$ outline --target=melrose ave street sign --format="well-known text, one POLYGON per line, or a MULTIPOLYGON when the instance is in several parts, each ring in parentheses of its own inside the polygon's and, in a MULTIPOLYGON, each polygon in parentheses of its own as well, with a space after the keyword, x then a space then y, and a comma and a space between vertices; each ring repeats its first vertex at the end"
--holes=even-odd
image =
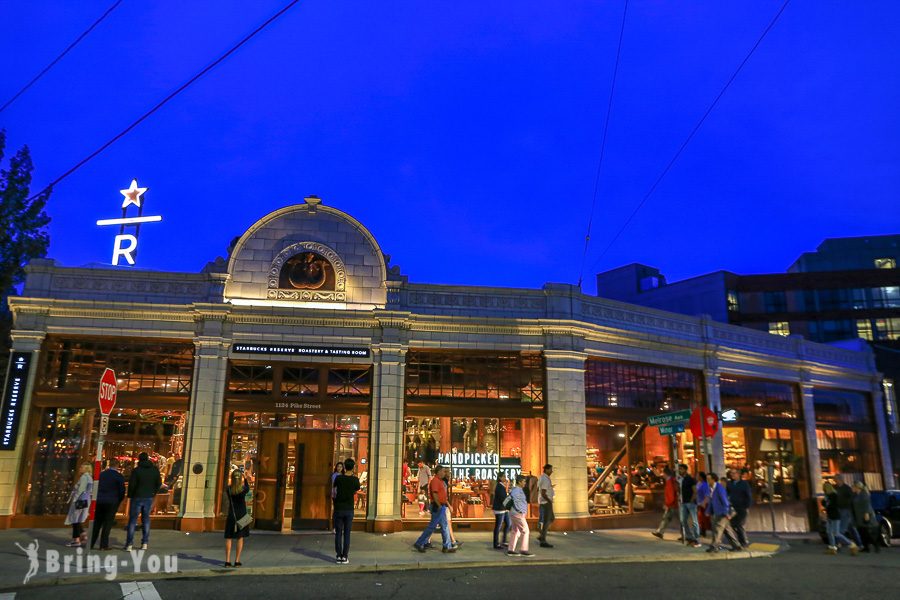
POLYGON ((648 417, 647 422, 649 426, 669 425, 689 420, 691 416, 691 411, 688 409, 666 413, 665 413, 648 417))

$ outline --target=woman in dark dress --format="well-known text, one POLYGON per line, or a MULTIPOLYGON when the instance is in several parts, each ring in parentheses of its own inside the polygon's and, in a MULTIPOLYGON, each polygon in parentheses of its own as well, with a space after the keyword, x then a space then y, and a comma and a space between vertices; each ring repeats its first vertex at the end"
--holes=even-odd
POLYGON ((249 525, 239 529, 236 522, 247 514, 246 496, 249 492, 249 485, 240 470, 234 470, 230 477, 230 483, 226 491, 227 501, 226 507, 228 512, 224 531, 226 555, 224 566, 228 567, 232 566, 230 561, 232 545, 232 540, 237 540, 234 567, 242 566, 241 560, 244 538, 249 537, 249 525))

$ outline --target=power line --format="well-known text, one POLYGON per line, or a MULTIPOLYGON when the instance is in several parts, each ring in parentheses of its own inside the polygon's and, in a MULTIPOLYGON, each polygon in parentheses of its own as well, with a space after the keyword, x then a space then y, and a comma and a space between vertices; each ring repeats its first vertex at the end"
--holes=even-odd
POLYGON ((592 268, 595 268, 615 243, 656 189, 700 128, 705 120, 715 107, 769 32, 774 26, 789 4, 790 0, 786 0, 740 63, 712 102, 690 132, 653 184, 616 234, 593 264, 592 268))
POLYGON ((122 131, 47 185, 40 193, 36 194, 31 198, 36 197, 52 188, 127 134, 162 107, 227 58, 299 2, 301 0, 291 0, 290 2, 224 53, 217 58, 133 122, 122 131))
POLYGON ((34 84, 54 66, 71 50, 79 43, 95 28, 111 13, 121 4, 122 0, 117 0, 95 21, 83 32, 60 54, 12 97, 0 107, 0 114, 34 84))
POLYGON ((601 142, 600 151, 593 192, 591 209, 585 238, 585 242, 578 281, 578 285, 580 288, 583 278, 585 263, 589 246, 593 220, 596 204, 603 161, 604 157, 609 124, 615 89, 626 20, 628 5, 628 0, 625 0, 620 29, 615 62, 611 85, 609 94, 608 103, 601 142))

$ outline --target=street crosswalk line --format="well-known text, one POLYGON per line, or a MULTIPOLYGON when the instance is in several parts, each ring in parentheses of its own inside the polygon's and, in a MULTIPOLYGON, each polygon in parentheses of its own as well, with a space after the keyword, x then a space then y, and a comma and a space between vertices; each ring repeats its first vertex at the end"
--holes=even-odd
POLYGON ((13 593, 0 593, 0 600, 14 600, 15 598, 15 592, 11 592, 13 593))
POLYGON ((120 584, 122 595, 122 600, 161 600, 161 597, 155 588, 152 582, 124 582, 120 584))

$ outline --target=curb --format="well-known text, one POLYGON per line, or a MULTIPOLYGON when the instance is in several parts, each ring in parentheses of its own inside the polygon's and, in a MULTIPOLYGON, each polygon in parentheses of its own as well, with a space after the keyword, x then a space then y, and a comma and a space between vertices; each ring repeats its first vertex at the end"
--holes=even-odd
MULTIPOLYGON (((563 566, 649 562, 685 562, 735 560, 757 558, 770 558, 790 547, 783 543, 776 551, 760 551, 722 552, 714 554, 702 553, 679 555, 642 554, 611 557, 596 557, 565 559, 512 559, 508 562, 486 561, 421 562, 342 566, 332 564, 317 566, 286 566, 197 569, 172 573, 141 573, 129 574, 128 580, 154 581, 163 580, 178 580, 228 576, 296 575, 346 573, 374 573, 416 570, 437 570, 539 566, 563 566)), ((41 580, 31 584, 0 588, 0 592, 10 592, 69 585, 100 583, 110 583, 104 575, 67 576, 41 580)))

